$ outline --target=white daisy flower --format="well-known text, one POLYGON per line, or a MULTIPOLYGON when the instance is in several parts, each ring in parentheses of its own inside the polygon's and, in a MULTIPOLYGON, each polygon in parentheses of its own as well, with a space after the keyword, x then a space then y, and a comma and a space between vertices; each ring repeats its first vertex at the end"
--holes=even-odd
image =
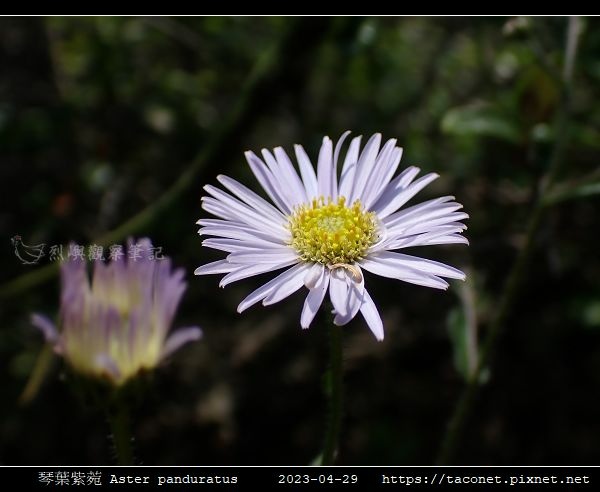
POLYGON ((469 242, 461 234, 467 227, 459 221, 469 218, 452 196, 446 196, 401 209, 413 196, 438 177, 434 172, 416 179, 420 168, 409 167, 394 178, 403 151, 392 138, 381 147, 381 134, 374 134, 360 152, 361 137, 352 138, 338 178, 338 160, 343 142, 350 132, 345 132, 333 150, 332 140, 325 136, 319 153, 316 173, 303 147, 294 145, 300 176, 283 148, 277 147, 272 152, 262 149, 262 159, 249 150, 245 155, 252 171, 272 203, 267 201, 234 179, 221 175, 216 178, 230 193, 210 185, 204 188, 210 196, 202 197, 202 208, 219 219, 199 219, 200 235, 213 237, 203 240, 203 246, 227 252, 227 258, 198 267, 194 274, 225 274, 220 283, 221 287, 245 278, 286 268, 283 272, 247 296, 237 307, 240 313, 261 300, 265 307, 284 299, 304 286, 309 290, 300 317, 301 328, 308 328, 321 305, 327 292, 333 305, 336 325, 345 325, 360 312, 378 341, 384 338, 383 324, 375 304, 365 287, 364 270, 381 276, 438 289, 446 289, 449 285, 443 278, 466 279, 463 272, 445 264, 395 251, 406 247, 469 242))

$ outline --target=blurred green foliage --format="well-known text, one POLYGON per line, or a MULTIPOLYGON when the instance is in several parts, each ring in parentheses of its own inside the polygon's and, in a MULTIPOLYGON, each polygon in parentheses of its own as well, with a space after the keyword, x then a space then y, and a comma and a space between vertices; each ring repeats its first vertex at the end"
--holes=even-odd
MULTIPOLYGON (((306 464, 320 451, 325 405, 321 382, 326 363, 326 337, 321 326, 299 330, 301 294, 270 308, 255 308, 239 316, 234 307, 261 279, 218 288, 216 278, 193 278, 192 269, 219 256, 201 248, 194 221, 207 215, 199 208, 203 185, 225 172, 257 190, 242 151, 301 143, 314 158, 323 135, 382 133, 404 147, 403 165, 415 165, 442 176, 414 200, 453 194, 469 214, 469 248, 454 246, 414 251, 473 271, 476 318, 480 339, 484 337, 504 282, 515 257, 556 137, 553 120, 561 100, 561 80, 566 18, 432 18, 54 17, 0 19, 0 181, 2 185, 0 228, 4 254, 0 259, 3 284, 42 267, 22 265, 14 255, 10 237, 21 233, 26 243, 64 244, 71 240, 88 245, 158 200, 207 148, 216 149, 164 210, 156 214, 134 234, 148 236, 188 272, 189 287, 175 325, 200 324, 206 339, 183 350, 153 376, 154 388, 135 415, 136 446, 143 464, 306 464), (267 81, 254 92, 244 90, 257 73, 267 81), (234 119, 234 131, 221 143, 223 124, 234 119)), ((456 460, 465 464, 596 464, 600 405, 594 397, 600 385, 600 368, 598 214, 598 153, 600 146, 600 25, 597 18, 586 19, 576 65, 568 145, 555 203, 548 205, 524 287, 510 317, 456 460)), ((346 406, 340 457, 341 464, 432 464, 463 382, 465 311, 458 285, 443 293, 387 280, 367 278, 386 325, 386 341, 377 344, 359 318, 345 328, 346 406)), ((44 342, 28 322, 31 311, 57 314, 59 278, 52 278, 0 300, 0 365, 5 393, 0 408, 0 464, 99 464, 112 462, 104 416, 74 398, 64 366, 55 364, 34 400, 24 407, 17 402, 44 342)))

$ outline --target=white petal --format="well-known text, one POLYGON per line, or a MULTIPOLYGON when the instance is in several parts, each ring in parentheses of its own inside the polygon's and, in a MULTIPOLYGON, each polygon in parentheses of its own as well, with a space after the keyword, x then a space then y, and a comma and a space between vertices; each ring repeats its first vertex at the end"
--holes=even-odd
POLYGON ((330 275, 328 269, 322 268, 321 275, 313 288, 311 288, 305 300, 301 315, 301 327, 304 329, 308 329, 320 307, 326 294, 330 279, 330 275))
POLYGON ((369 175, 372 171, 378 153, 381 140, 381 134, 376 133, 369 139, 362 152, 358 161, 351 194, 348 198, 349 205, 358 199, 362 199, 362 195, 364 191, 366 182, 369 175))
POLYGON ((298 264, 282 273, 276 277, 254 291, 250 294, 239 304, 237 310, 239 314, 254 304, 260 301, 266 297, 281 283, 292 277, 294 277, 300 273, 304 272, 305 264, 298 264))
POLYGON ((227 260, 219 260, 201 266, 195 269, 194 274, 197 275, 215 274, 228 273, 237 268, 235 265, 231 265, 227 260))
POLYGON ((286 177, 286 180, 297 198, 296 204, 301 203, 305 203, 308 201, 305 189, 287 154, 281 146, 274 149, 275 156, 279 164, 280 168, 286 177))
POLYGON ((342 145, 347 137, 351 132, 349 131, 345 131, 340 137, 336 145, 334 152, 334 165, 337 169, 337 164, 342 145))
POLYGON ((201 198, 202 205, 202 209, 226 221, 236 222, 240 221, 240 217, 233 212, 232 210, 225 207, 217 200, 211 197, 205 196, 201 198))
POLYGON ((291 238, 291 234, 284 235, 283 237, 277 237, 257 231, 247 225, 239 226, 235 225, 233 226, 208 226, 201 228, 198 232, 199 235, 204 236, 213 236, 232 239, 243 240, 247 240, 253 242, 258 242, 263 243, 265 247, 270 248, 278 246, 284 246, 291 238))
POLYGON ((202 226, 226 226, 243 227, 247 227, 247 225, 240 221, 209 218, 201 218, 195 223, 202 226))
POLYGON ((232 239, 210 238, 202 241, 202 245, 205 247, 218 250, 227 252, 229 253, 237 251, 244 251, 247 247, 244 242, 238 240, 232 239))
POLYGON ((347 305, 348 288, 345 271, 341 268, 336 268, 330 272, 330 285, 329 290, 330 294, 330 298, 336 313, 342 316, 346 316, 347 305))
POLYGON ((438 198, 419 203, 410 207, 405 208, 388 216, 383 220, 385 224, 391 226, 403 220, 414 216, 423 214, 439 206, 447 205, 451 202, 460 205, 452 200, 456 197, 452 196, 446 196, 438 198))
MULTIPOLYGON (((450 217, 454 219, 453 221, 461 220, 464 218, 468 218, 468 215, 451 215, 464 207, 456 202, 448 202, 430 207, 426 210, 413 214, 410 216, 397 216, 392 225, 388 223, 388 227, 399 225, 403 225, 407 227, 414 224, 429 222, 444 217, 450 217)), ((458 212, 462 214, 465 212, 458 212)))
POLYGON ((332 169, 333 167, 332 180, 332 197, 335 201, 338 197, 338 183, 337 174, 338 164, 338 160, 342 145, 347 137, 351 132, 347 131, 342 134, 337 143, 334 151, 333 158, 333 162, 332 169))
POLYGON ((396 143, 396 139, 389 139, 384 145, 380 151, 367 178, 364 189, 361 196, 361 202, 367 210, 373 202, 375 197, 379 195, 380 185, 384 175, 388 169, 388 166, 391 161, 390 158, 396 143))
POLYGON ((464 280, 466 277, 463 272, 455 268, 436 261, 405 254, 397 253, 387 251, 389 252, 382 252, 377 254, 377 260, 391 265, 393 264, 401 266, 403 265, 422 272, 444 277, 464 280))
POLYGON ((304 285, 309 289, 313 289, 321 279, 323 275, 325 267, 319 263, 314 263, 307 273, 304 280, 304 285))
POLYGON ((446 236, 443 236, 425 241, 422 245, 430 245, 451 244, 464 244, 469 245, 469 240, 465 237, 461 235, 455 234, 451 234, 446 236))
POLYGON ((290 260, 276 263, 264 263, 253 265, 244 265, 224 276, 221 280, 219 284, 220 287, 224 287, 229 284, 242 279, 280 269, 297 263, 297 260, 290 260))
MULTIPOLYGON (((346 315, 344 316, 337 314, 334 319, 334 324, 341 326, 345 325, 355 317, 359 310, 363 302, 364 296, 364 275, 360 274, 360 281, 356 282, 355 275, 349 283, 347 302, 346 315)), ((359 268, 358 264, 353 266, 359 268)))
POLYGON ((307 197, 309 201, 318 197, 318 188, 316 175, 313 166, 304 149, 301 145, 294 145, 295 152, 307 197))
POLYGON ((379 200, 373 205, 372 210, 376 212, 381 220, 397 210, 431 182, 439 177, 439 175, 435 173, 431 173, 422 177, 401 191, 390 184, 386 190, 381 196, 379 200))
POLYGON ((202 241, 202 246, 229 252, 248 252, 263 251, 268 252, 272 250, 276 252, 290 249, 287 245, 282 245, 264 241, 257 239, 247 239, 243 240, 226 238, 221 237, 215 238, 211 237, 202 241))
POLYGON ((280 195, 292 209, 298 204, 304 201, 300 192, 300 190, 296 190, 295 184, 281 167, 279 162, 269 150, 262 148, 261 153, 271 172, 274 179, 277 183, 277 188, 280 195))
POLYGON ((402 156, 403 149, 396 146, 392 151, 387 163, 386 168, 380 172, 380 176, 375 188, 375 192, 372 197, 369 198, 369 205, 365 205, 365 208, 370 209, 377 201, 385 191, 398 167, 402 156))
POLYGON ((301 267, 295 274, 288 277, 277 282, 275 286, 267 296, 263 299, 262 304, 266 306, 276 303, 294 293, 304 285, 304 279, 306 272, 310 269, 311 265, 307 264, 302 264, 301 267))
POLYGON ((326 199, 329 197, 334 198, 333 191, 333 174, 334 172, 332 162, 332 142, 328 137, 324 137, 320 150, 318 160, 317 171, 318 193, 326 199))
MULTIPOLYGON (((407 188, 414 179, 419 173, 420 169, 411 165, 398 175, 381 190, 377 199, 370 208, 371 210, 375 210, 384 199, 384 194, 386 199, 391 199, 403 190, 407 188)), ((383 217, 379 218, 383 220, 383 217)))
POLYGON ((269 230, 272 233, 276 234, 280 231, 285 230, 286 221, 279 218, 275 220, 264 215, 223 191, 210 185, 205 185, 204 189, 226 207, 236 214, 238 220, 249 224, 256 228, 269 230))
POLYGON ((394 187, 397 189, 405 189, 414 179, 420 172, 420 168, 414 166, 410 166, 401 173, 390 183, 390 186, 394 187))
POLYGON ((241 264, 277 263, 291 261, 298 262, 299 260, 297 253, 288 247, 283 247, 279 249, 255 249, 251 251, 244 251, 234 252, 227 256, 227 261, 232 263, 241 264))
POLYGON ((438 289, 447 289, 449 284, 442 279, 432 274, 422 272, 404 265, 398 264, 390 261, 382 260, 376 257, 371 257, 360 261, 361 267, 370 272, 384 277, 398 279, 406 282, 438 289))
POLYGON ((165 358, 177 350, 186 343, 200 339, 202 336, 202 330, 197 327, 187 327, 178 329, 167 338, 161 352, 161 358, 165 358))
POLYGON ((354 178, 359 155, 361 136, 353 137, 345 158, 341 173, 339 185, 339 195, 348 198, 351 192, 354 181, 354 178))
POLYGON ((255 219, 254 216, 249 215, 243 210, 236 209, 211 197, 204 196, 202 199, 202 208, 208 212, 218 217, 236 222, 242 221, 254 229, 262 230, 272 236, 276 237, 280 237, 284 235, 287 229, 283 225, 268 221, 268 219, 255 219))
POLYGON ((384 337, 383 323, 376 306, 365 288, 363 298, 363 302, 360 308, 361 314, 362 314, 370 329, 373 333, 378 341, 382 341, 384 337))
MULTIPOLYGON (((207 228, 212 228, 224 230, 227 229, 231 231, 244 231, 258 239, 270 242, 274 242, 279 244, 283 242, 287 243, 289 239, 283 239, 280 234, 269 234, 262 229, 256 229, 240 221, 217 219, 207 219, 198 219, 197 224, 204 226, 198 231, 200 235, 212 235, 202 232, 207 228)), ((286 231, 290 231, 286 226, 286 231)))
POLYGON ((394 229, 394 234, 411 235, 429 232, 436 227, 454 225, 463 226, 466 230, 466 226, 459 221, 469 218, 468 214, 461 212, 455 212, 453 213, 448 213, 441 217, 422 222, 417 222, 408 227, 404 227, 400 226, 394 229))
POLYGON ((261 197, 239 182, 225 175, 217 175, 217 180, 230 191, 236 195, 242 200, 265 216, 269 216, 272 220, 284 223, 288 220, 280 211, 261 197))
MULTIPOLYGON (((455 237, 456 234, 460 234, 467 227, 463 224, 454 226, 450 225, 435 226, 429 232, 414 235, 404 236, 402 235, 393 237, 385 244, 384 249, 390 250, 415 246, 419 246, 431 244, 445 244, 445 242, 439 243, 435 242, 439 239, 440 240, 447 236, 455 237)), ((464 241, 455 241, 458 242, 464 242, 467 239, 459 235, 458 237, 463 239, 464 241)))
POLYGON ((263 161, 252 152, 248 151, 244 154, 253 173, 267 194, 278 208, 287 215, 291 214, 292 209, 291 205, 287 202, 285 198, 281 193, 278 182, 263 161))
POLYGON ((50 319, 45 316, 35 313, 31 315, 31 323, 40 330, 43 334, 47 342, 52 344, 56 344, 59 339, 59 334, 54 324, 50 319))

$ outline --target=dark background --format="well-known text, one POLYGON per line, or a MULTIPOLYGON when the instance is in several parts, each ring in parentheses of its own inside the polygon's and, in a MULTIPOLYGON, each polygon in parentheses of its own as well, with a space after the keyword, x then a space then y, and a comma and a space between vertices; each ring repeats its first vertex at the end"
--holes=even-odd
POLYGON ((403 166, 414 165, 442 176, 410 203, 448 194, 454 195, 468 213, 470 247, 451 245, 408 251, 458 266, 470 273, 467 283, 453 282, 447 293, 372 276, 366 280, 385 321, 386 339, 378 344, 360 316, 344 328, 345 410, 339 464, 433 464, 465 380, 469 358, 463 340, 475 331, 484 340, 536 203, 540 183, 558 139, 566 145, 558 180, 565 199, 546 207, 520 290, 497 344, 453 461, 462 464, 598 464, 600 429, 600 257, 598 253, 600 113, 600 25, 598 19, 584 19, 571 92, 572 111, 566 131, 557 132, 553 121, 562 104, 560 81, 568 18, 135 18, 0 18, 0 245, 0 358, 2 398, 0 402, 0 464, 109 464, 114 462, 103 413, 81 402, 61 361, 55 360, 26 405, 18 402, 43 346, 42 336, 28 322, 31 311, 57 315, 59 285, 46 257, 36 266, 21 265, 9 238, 20 233, 27 244, 92 244, 112 230, 106 244, 122 242, 127 236, 147 236, 187 272, 188 287, 174 326, 197 324, 204 328, 205 340, 185 347, 154 373, 151 387, 134 413, 137 459, 142 464, 308 464, 319 453, 324 429, 323 373, 327 363, 326 324, 316 322, 309 331, 300 330, 301 293, 268 308, 255 307, 239 316, 234 307, 265 278, 246 280, 219 290, 217 276, 193 277, 194 268, 219 256, 202 248, 195 221, 208 215, 199 208, 203 185, 225 172, 257 190, 242 151, 303 143, 314 163, 323 134, 336 139, 345 129, 368 136, 376 131, 404 146, 403 166), (150 210, 135 223, 125 222, 148 206, 150 210))

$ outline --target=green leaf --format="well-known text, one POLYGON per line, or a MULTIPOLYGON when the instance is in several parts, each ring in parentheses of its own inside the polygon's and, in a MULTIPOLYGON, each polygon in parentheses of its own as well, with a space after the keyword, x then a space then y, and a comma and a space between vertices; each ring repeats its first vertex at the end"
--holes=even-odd
POLYGON ((501 114, 491 106, 487 104, 476 104, 450 109, 443 118, 441 124, 441 128, 444 133, 464 137, 491 137, 515 143, 519 142, 520 138, 520 134, 519 129, 515 123, 506 116, 501 114))
POLYGON ((596 182, 594 183, 590 183, 582 184, 565 188, 560 186, 556 186, 557 191, 550 191, 544 199, 544 204, 548 206, 573 199, 579 199, 600 194, 600 182, 596 182))
POLYGON ((600 329, 600 300, 596 300, 587 304, 584 308, 582 314, 582 318, 586 327, 593 329, 600 329))
POLYGON ((322 466, 323 464, 323 455, 324 454, 320 453, 318 455, 313 458, 313 459, 309 464, 309 466, 322 466))
POLYGON ((570 303, 569 310, 570 317, 579 323, 586 329, 596 331, 600 330, 600 299, 597 294, 593 296, 577 297, 570 303))

